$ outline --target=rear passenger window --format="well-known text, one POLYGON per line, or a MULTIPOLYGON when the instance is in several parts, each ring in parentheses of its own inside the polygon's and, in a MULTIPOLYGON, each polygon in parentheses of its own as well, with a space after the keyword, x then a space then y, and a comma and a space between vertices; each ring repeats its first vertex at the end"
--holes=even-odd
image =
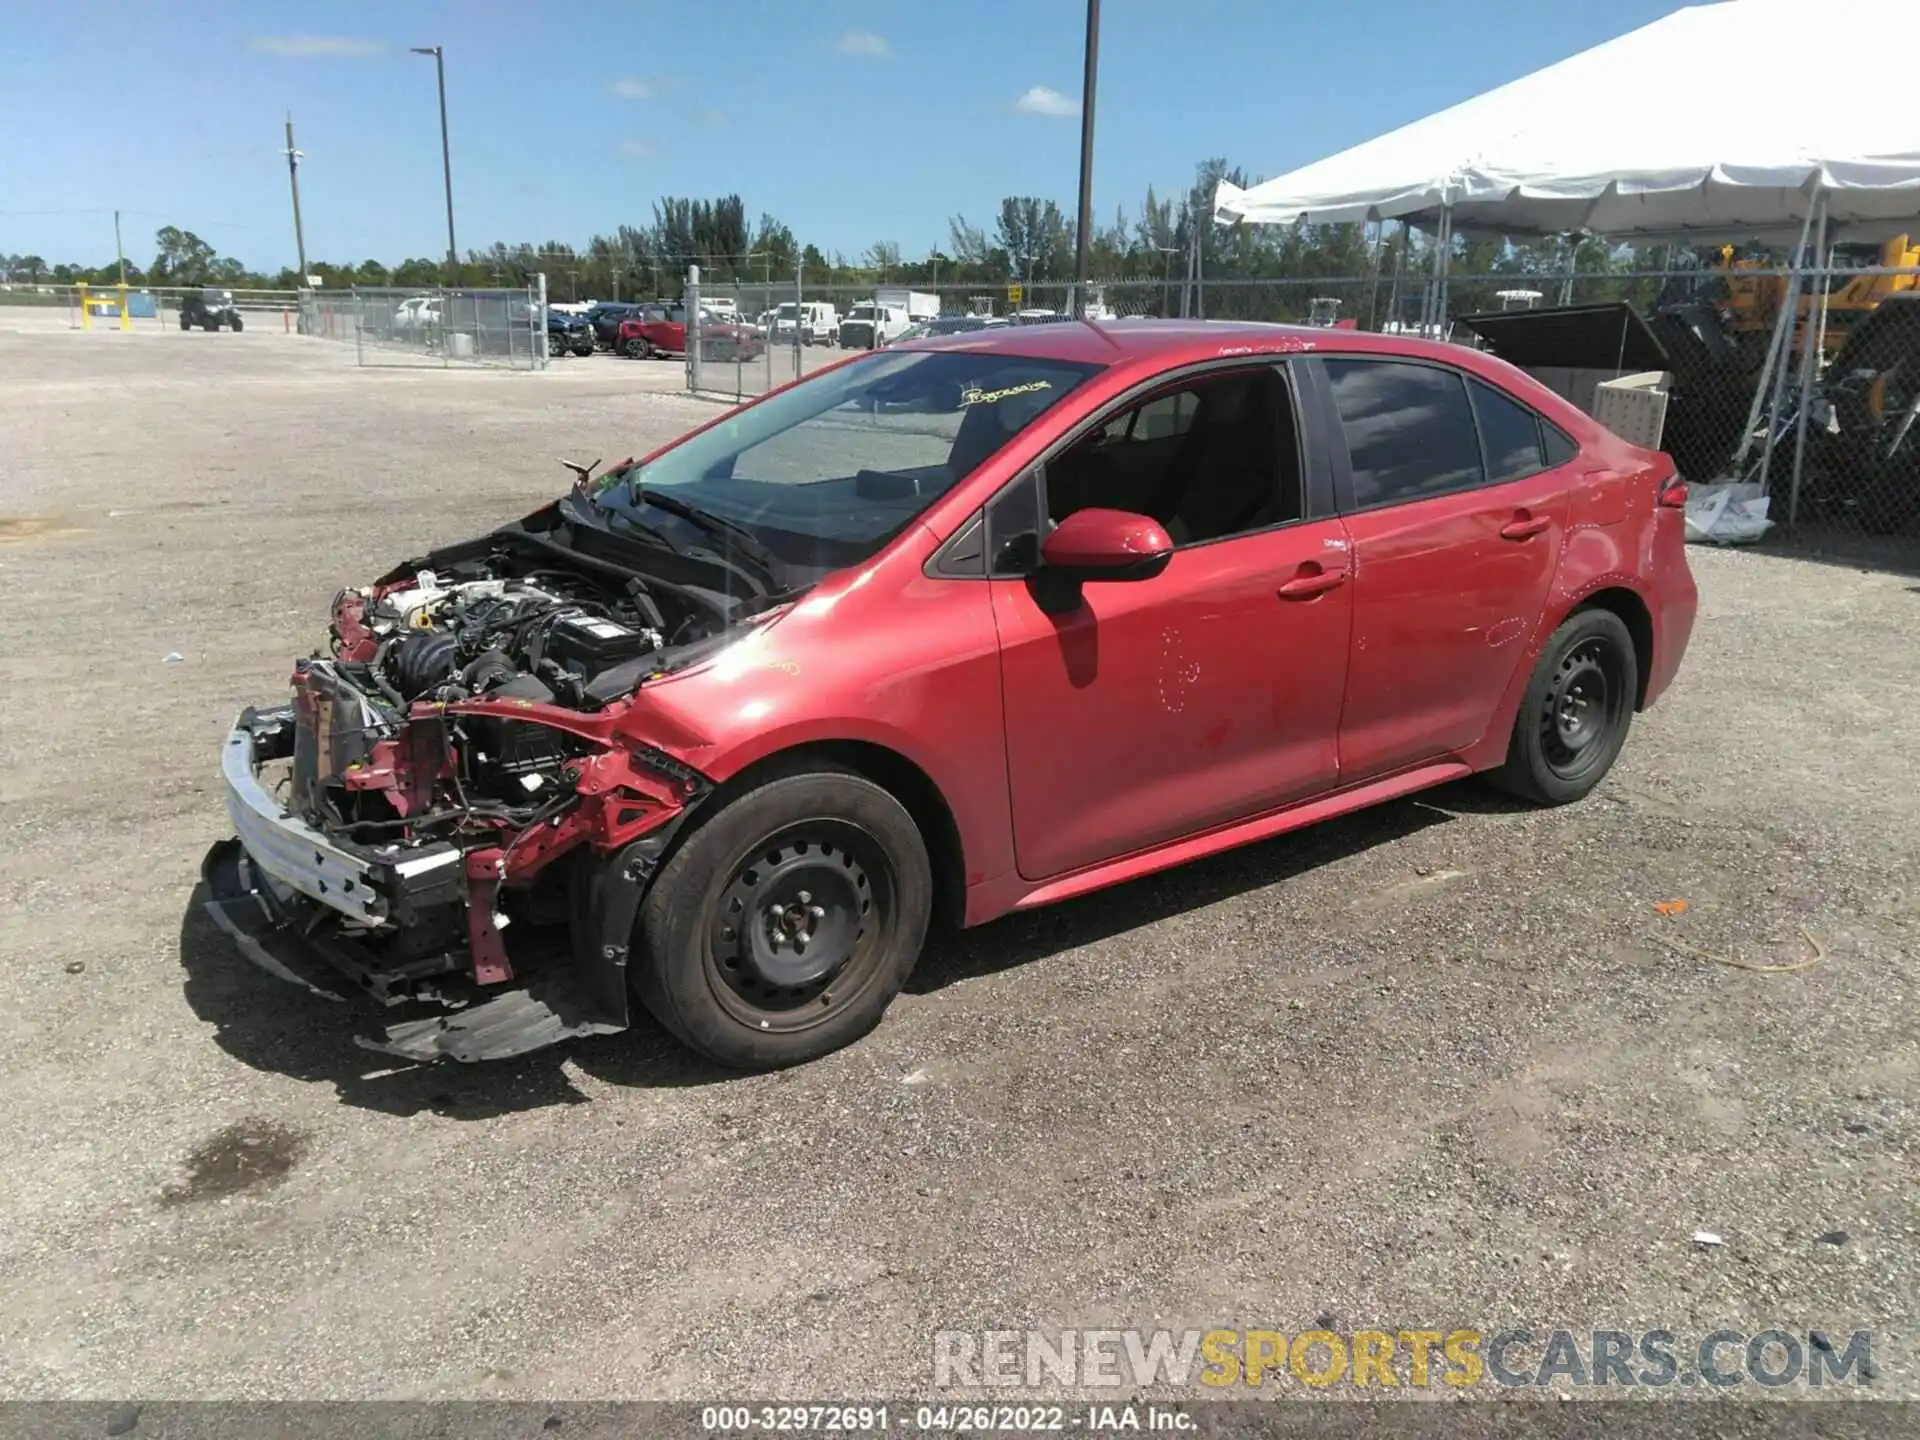
POLYGON ((1573 460, 1579 453, 1577 444, 1563 432, 1549 422, 1541 421, 1541 428, 1544 438, 1546 462, 1549 468, 1556 468, 1573 460))
POLYGON ((1534 412, 1479 381, 1469 381, 1469 388, 1483 446, 1488 479, 1493 483, 1518 479, 1545 469, 1539 423, 1534 412))
POLYGON ((1329 359, 1323 362, 1347 441, 1356 509, 1398 503, 1475 487, 1484 481, 1479 440, 1463 377, 1445 368, 1391 361, 1329 359))

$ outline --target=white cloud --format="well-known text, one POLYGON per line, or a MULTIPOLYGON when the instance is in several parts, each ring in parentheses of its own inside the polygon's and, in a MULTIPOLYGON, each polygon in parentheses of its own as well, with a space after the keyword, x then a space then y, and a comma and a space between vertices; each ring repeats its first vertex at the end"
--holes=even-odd
POLYGON ((648 81, 640 77, 623 77, 610 83, 608 90, 617 98, 636 101, 650 99, 654 93, 654 88, 648 81))
POLYGON ((384 53, 386 46, 380 42, 353 38, 301 35, 254 38, 248 41, 248 48, 258 52, 289 58, 343 58, 373 56, 384 53))
POLYGON ((884 38, 873 32, 859 29, 850 29, 843 34, 836 46, 840 54, 868 58, 887 58, 891 52, 889 44, 884 38))
POLYGON ((1079 114, 1079 104, 1062 93, 1047 86, 1033 86, 1014 102, 1013 108, 1018 111, 1054 118, 1070 117, 1079 114))
POLYGON ((651 140, 640 138, 629 138, 621 141, 618 147, 621 154, 636 158, 646 158, 657 154, 657 148, 651 140))
POLYGON ((731 116, 727 111, 717 108, 709 108, 702 111, 699 118, 703 124, 714 126, 724 126, 730 123, 731 116))

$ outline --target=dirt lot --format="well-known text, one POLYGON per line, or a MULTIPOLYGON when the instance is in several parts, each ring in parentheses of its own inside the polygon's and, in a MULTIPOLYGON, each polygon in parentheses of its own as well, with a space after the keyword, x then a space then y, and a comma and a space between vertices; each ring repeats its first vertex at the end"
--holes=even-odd
POLYGON ((885 1025, 863 1045, 793 1073, 740 1079, 694 1062, 653 1029, 482 1069, 395 1070, 349 1043, 358 1017, 255 973, 192 906, 200 855, 224 830, 216 750, 237 708, 282 694, 289 658, 314 646, 331 593, 406 554, 532 508, 566 480, 553 456, 620 458, 713 413, 706 404, 641 390, 636 364, 596 357, 541 376, 356 370, 339 350, 282 336, 16 334, 0 326, 0 943, 8 989, 0 1031, 0 1395, 81 1397, 814 1396, 925 1394, 934 1328, 1433 1326, 1875 1331, 1875 1390, 1920 1398, 1914 1341, 1920 1135, 1920 584, 1906 576, 1749 552, 1696 555, 1704 606, 1686 669, 1590 802, 1551 814, 1513 810, 1466 785, 936 944, 885 1025), (1770 976, 1677 953, 1666 938, 1753 963, 1799 959, 1805 930, 1825 946, 1824 964, 1770 976))

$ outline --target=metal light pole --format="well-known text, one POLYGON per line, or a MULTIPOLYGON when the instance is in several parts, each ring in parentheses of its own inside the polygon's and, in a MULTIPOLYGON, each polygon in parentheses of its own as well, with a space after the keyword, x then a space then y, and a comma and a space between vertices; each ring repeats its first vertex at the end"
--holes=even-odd
POLYGON ((1081 141, 1073 312, 1075 319, 1085 319, 1092 217, 1091 195, 1100 0, 1087 0, 1081 141))
POLYGON ((451 188, 450 147, 448 133, 443 52, 441 46, 430 47, 410 47, 412 53, 430 55, 436 60, 436 68, 443 149, 443 169, 447 217, 449 280, 454 279, 458 262, 454 228, 454 214, 451 188))
POLYGON ((116 239, 116 253, 119 284, 124 287, 126 283, 124 252, 121 233, 121 213, 117 208, 114 212, 114 220, 116 239))
POLYGON ((304 154, 295 147, 293 125, 289 114, 286 121, 286 147, 283 153, 287 156, 289 164, 293 214, 299 270, 297 289, 307 289, 307 259, 305 249, 298 183, 298 165, 304 154))

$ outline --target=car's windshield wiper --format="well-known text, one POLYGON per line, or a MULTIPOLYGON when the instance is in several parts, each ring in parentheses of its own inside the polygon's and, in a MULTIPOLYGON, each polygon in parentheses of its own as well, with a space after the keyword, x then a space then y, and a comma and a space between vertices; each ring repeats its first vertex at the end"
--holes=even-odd
POLYGON ((576 505, 570 495, 562 499, 559 506, 566 517, 576 523, 583 523, 597 529, 611 530, 606 518, 618 519, 623 527, 644 543, 678 554, 678 549, 665 533, 650 525, 629 511, 610 509, 596 504, 576 505))
POLYGON ((631 483, 631 492, 639 502, 656 506, 698 527, 717 539, 732 543, 776 585, 780 584, 779 562, 758 538, 746 527, 676 497, 645 488, 637 475, 631 483))

